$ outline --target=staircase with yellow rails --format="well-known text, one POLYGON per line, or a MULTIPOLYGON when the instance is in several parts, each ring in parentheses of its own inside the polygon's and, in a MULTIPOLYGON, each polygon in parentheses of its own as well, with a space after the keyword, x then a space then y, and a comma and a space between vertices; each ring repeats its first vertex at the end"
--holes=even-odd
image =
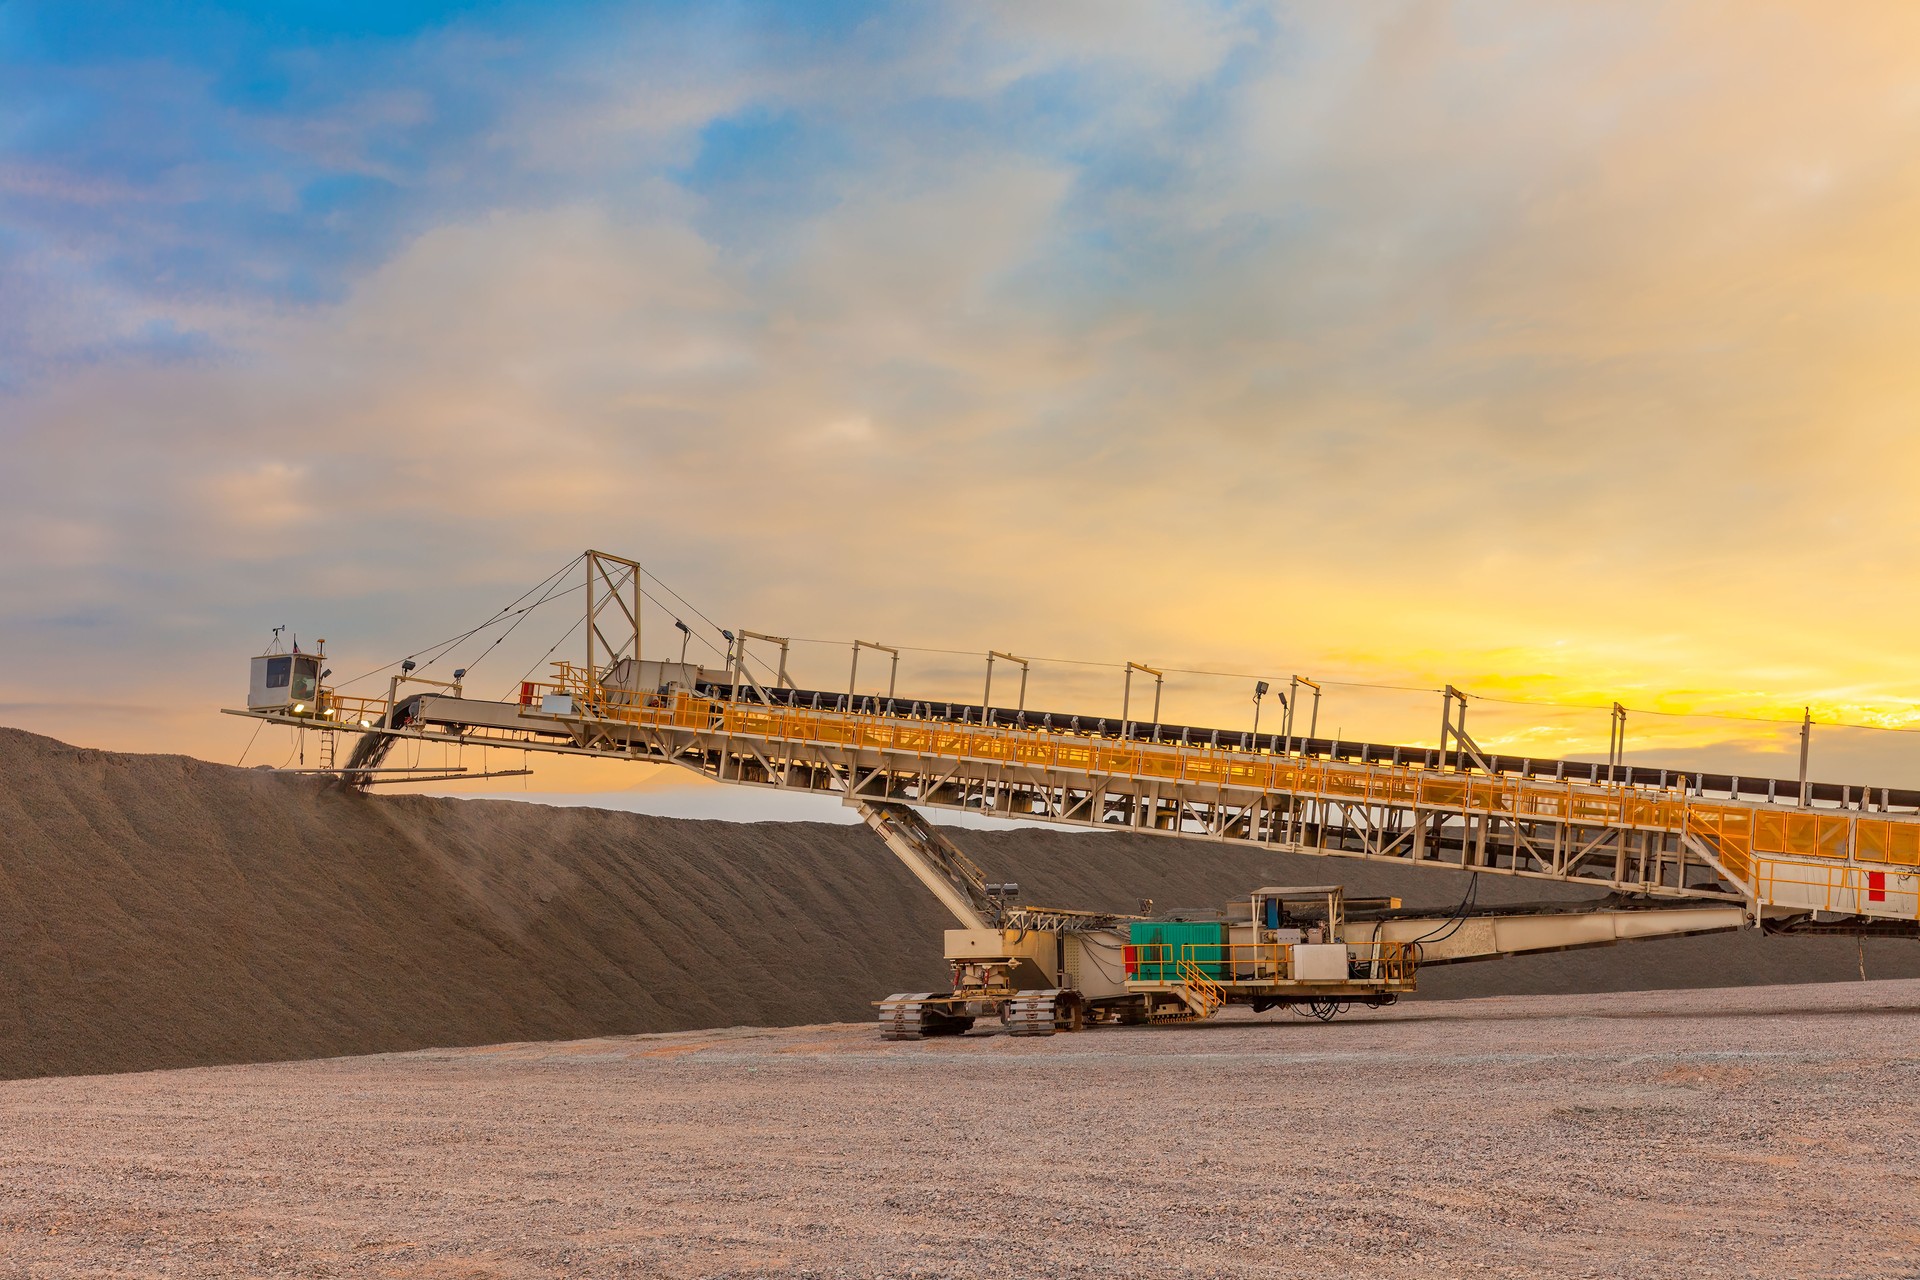
POLYGON ((1194 960, 1189 949, 1184 949, 1175 966, 1178 982, 1169 992, 1179 998, 1179 1004, 1168 1003, 1156 1006, 1149 1015, 1153 1022, 1183 1022, 1211 1018, 1226 1002, 1226 994, 1222 986, 1207 975, 1203 967, 1194 960))
POLYGON ((1183 954, 1178 965, 1181 987, 1178 992, 1188 1003, 1198 1017, 1210 1018, 1226 1001, 1223 988, 1209 977, 1190 954, 1183 954))
POLYGON ((1753 885, 1752 815, 1746 812, 1715 807, 1699 808, 1688 806, 1682 820, 1682 841, 1705 857, 1730 881, 1751 893, 1753 885))

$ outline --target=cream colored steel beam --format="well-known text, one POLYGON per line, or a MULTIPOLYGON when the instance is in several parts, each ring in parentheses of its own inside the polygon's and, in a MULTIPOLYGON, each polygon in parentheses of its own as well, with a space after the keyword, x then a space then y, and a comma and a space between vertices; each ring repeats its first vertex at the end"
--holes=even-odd
POLYGON ((1516 954, 1606 945, 1626 941, 1738 930, 1748 918, 1745 910, 1737 906, 1692 908, 1478 916, 1457 919, 1447 916, 1396 919, 1384 922, 1349 922, 1341 939, 1349 943, 1389 942, 1419 943, 1419 964, 1446 963, 1516 954))
MULTIPOLYGON (((1301 853, 1581 883, 1638 895, 1746 904, 1756 918, 1825 911, 1901 920, 1920 919, 1920 879, 1909 859, 1920 842, 1920 816, 1803 810, 1758 802, 1702 802, 1679 790, 1594 786, 1241 752, 1120 742, 1064 732, 1011 731, 920 719, 719 703, 687 694, 660 708, 581 708, 564 715, 427 694, 416 700, 414 724, 369 730, 376 735, 602 755, 675 764, 731 784, 825 793, 846 790, 860 801, 983 811, 997 816, 1239 844, 1301 853), (1786 832, 1793 853, 1777 853, 1780 823, 1808 826, 1786 832)), ((254 718, 301 727, 325 727, 279 713, 247 712, 254 718)))
POLYGON ((901 805, 877 804, 849 798, 848 802, 925 887, 946 907, 964 929, 985 930, 996 928, 983 912, 985 893, 984 879, 970 859, 911 808, 901 805))

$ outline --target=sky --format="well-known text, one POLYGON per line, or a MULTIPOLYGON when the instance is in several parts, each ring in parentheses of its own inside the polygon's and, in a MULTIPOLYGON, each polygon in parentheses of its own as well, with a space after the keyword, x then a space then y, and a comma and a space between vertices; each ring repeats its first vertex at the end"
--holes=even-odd
MULTIPOLYGON (((1247 724, 1252 677, 1327 680, 1322 729, 1430 743, 1444 684, 1469 690, 1481 740, 1524 754, 1603 753, 1609 704, 1631 706, 1629 757, 1794 772, 1797 727, 1702 714, 1814 720, 1817 777, 1920 785, 1920 737, 1833 724, 1920 728, 1914 636, 1920 629, 1920 231, 1920 9, 1904 3, 776 5, 0 3, 0 722, 93 746, 278 764, 298 746, 225 716, 273 625, 327 639, 344 678, 465 630, 591 546, 635 557, 676 592, 646 623, 672 654, 672 614, 792 636, 801 683, 843 685, 853 637, 904 645, 902 687, 940 697, 975 693, 989 648, 1093 664, 1036 663, 1029 704, 1117 714, 1124 661, 1175 669, 1164 691, 1168 720, 1247 724)), ((644 806, 675 782, 621 768, 552 765, 527 785, 644 806)), ((558 602, 479 668, 507 689, 571 622, 558 602)))

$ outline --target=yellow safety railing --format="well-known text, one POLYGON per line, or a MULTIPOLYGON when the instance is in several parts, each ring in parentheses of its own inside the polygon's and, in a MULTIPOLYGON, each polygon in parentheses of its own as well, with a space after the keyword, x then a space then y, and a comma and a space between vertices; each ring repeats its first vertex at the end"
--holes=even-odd
POLYGON ((380 725, 387 712, 387 701, 383 698, 366 698, 339 694, 331 688, 322 686, 316 692, 311 702, 272 709, 273 714, 292 715, 318 729, 334 728, 360 730, 380 725))
POLYGON ((1901 866, 1920 866, 1920 823, 1899 822, 1862 816, 1854 819, 1854 854, 1858 860, 1901 866))
POLYGON ((1283 980, 1289 970, 1291 949, 1287 944, 1265 943, 1231 944, 1195 944, 1143 943, 1128 945, 1133 957, 1132 973, 1147 981, 1169 981, 1186 964, 1204 966, 1204 970, 1231 981, 1283 980))
POLYGON ((1719 859, 1728 872, 1744 883, 1751 883, 1752 873, 1751 840, 1751 812, 1746 810, 1731 810, 1690 806, 1684 817, 1684 830, 1706 845, 1719 859))
POLYGON ((1687 807, 1685 830, 1707 841, 1730 871, 1744 880, 1750 879, 1755 861, 1762 854, 1841 860, 1851 857, 1861 862, 1910 866, 1920 864, 1920 820, 1875 817, 1869 814, 1794 810, 1770 812, 1754 806, 1730 806, 1695 802, 1687 807))
POLYGON ((1889 894, 1895 894, 1912 903, 1913 889, 1902 892, 1889 885, 1887 872, 1868 867, 1840 863, 1824 864, 1794 863, 1762 859, 1758 865, 1755 890, 1763 900, 1789 902, 1814 909, 1840 913, 1897 914, 1888 907, 1889 894))
POLYGON ((692 729, 795 743, 877 750, 1091 773, 1098 776, 1199 784, 1384 806, 1432 808, 1693 834, 1707 841, 1734 874, 1750 874, 1754 856, 1765 852, 1920 866, 1920 818, 1795 810, 1693 799, 1681 783, 1671 789, 1439 771, 1420 765, 1369 764, 1250 753, 1227 748, 1122 742, 1053 730, 1002 728, 793 707, 719 701, 683 692, 669 697, 603 689, 581 668, 558 662, 556 680, 529 688, 570 694, 577 715, 640 725, 692 729))
POLYGON ((1198 1001, 1201 1007, 1196 1011, 1203 1017, 1209 1017, 1225 1003, 1225 994, 1223 988, 1204 973, 1200 967, 1189 955, 1183 954, 1178 969, 1182 983, 1198 1001))
POLYGON ((388 705, 384 698, 371 698, 337 694, 333 690, 323 688, 320 692, 317 719, 323 723, 331 723, 343 728, 362 729, 380 725, 387 713, 388 705))
POLYGON ((1376 977, 1387 982, 1405 982, 1413 979, 1417 965, 1418 947, 1417 943, 1395 942, 1380 942, 1364 944, 1349 944, 1350 952, 1357 951, 1362 962, 1368 964, 1376 977))
MULTIPOLYGON (((1188 969, 1209 981, 1224 985, 1279 983, 1293 980, 1293 947, 1288 944, 1265 942, 1257 943, 1154 943, 1128 944, 1131 957, 1129 976, 1141 981, 1187 981, 1188 969)), ((1364 979, 1402 983, 1412 978, 1416 964, 1416 948, 1410 943, 1384 941, 1340 944, 1347 948, 1350 966, 1361 966, 1364 979)))

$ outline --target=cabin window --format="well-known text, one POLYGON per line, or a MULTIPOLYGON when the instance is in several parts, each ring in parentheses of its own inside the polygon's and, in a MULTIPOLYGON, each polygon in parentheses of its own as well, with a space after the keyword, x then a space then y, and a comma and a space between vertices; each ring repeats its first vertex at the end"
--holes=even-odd
POLYGON ((311 658, 300 658, 295 661, 291 694, 296 700, 311 701, 314 697, 317 685, 318 671, 318 660, 311 658))
POLYGON ((266 687, 270 689, 283 688, 289 686, 292 664, 292 660, 290 656, 269 657, 267 664, 266 687))

